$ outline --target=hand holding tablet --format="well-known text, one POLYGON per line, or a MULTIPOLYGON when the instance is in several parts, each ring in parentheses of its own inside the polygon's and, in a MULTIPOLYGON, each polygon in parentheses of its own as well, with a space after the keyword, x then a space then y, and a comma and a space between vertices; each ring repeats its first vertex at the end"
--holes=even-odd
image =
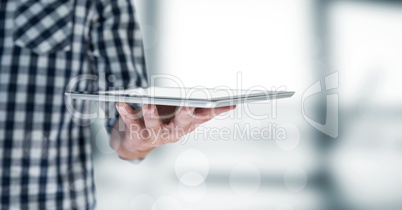
POLYGON ((234 109, 237 104, 271 100, 291 97, 295 92, 282 91, 278 92, 259 90, 247 91, 243 90, 223 89, 187 88, 148 87, 150 88, 136 88, 124 90, 104 91, 93 93, 73 92, 65 93, 67 97, 71 97, 71 99, 104 101, 109 102, 116 102, 116 108, 121 116, 115 124, 111 132, 111 145, 117 152, 121 158, 128 160, 132 160, 145 157, 151 151, 158 146, 179 141, 181 137, 191 132, 200 125, 212 119, 216 116, 234 109), (134 109, 128 103, 142 104, 142 108, 134 109), (121 130, 121 124, 125 129, 121 130))

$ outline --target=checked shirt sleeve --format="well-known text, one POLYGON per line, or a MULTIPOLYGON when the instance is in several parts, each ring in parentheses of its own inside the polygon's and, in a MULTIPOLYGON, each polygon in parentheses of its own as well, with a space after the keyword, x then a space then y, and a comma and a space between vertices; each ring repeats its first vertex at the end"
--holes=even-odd
MULTIPOLYGON (((90 35, 91 41, 91 46, 94 60, 93 64, 93 68, 94 73, 99 75, 98 89, 102 90, 125 89, 131 87, 147 87, 147 77, 144 54, 142 37, 136 15, 135 9, 132 0, 97 0, 95 5, 96 17, 93 22, 90 35)), ((106 115, 108 132, 118 116, 114 103, 105 103, 104 110, 106 115)))

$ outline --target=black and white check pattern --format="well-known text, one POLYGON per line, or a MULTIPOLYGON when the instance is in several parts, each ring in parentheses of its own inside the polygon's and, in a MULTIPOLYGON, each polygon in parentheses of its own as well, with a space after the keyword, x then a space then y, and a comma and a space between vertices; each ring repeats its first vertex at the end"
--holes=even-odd
POLYGON ((40 54, 44 54, 54 49, 57 49, 69 46, 72 30, 72 20, 73 14, 71 10, 72 6, 72 0, 64 0, 54 1, 50 3, 43 3, 40 1, 32 1, 18 0, 20 3, 14 16, 14 22, 16 30, 14 32, 14 36, 15 44, 21 47, 27 47, 40 54))
MULTIPOLYGON (((141 36, 131 0, 0 0, 0 209, 36 209, 41 210, 52 209, 95 209, 95 202, 91 147, 88 127, 91 121, 81 119, 82 113, 88 113, 89 103, 81 101, 73 101, 72 105, 79 111, 73 116, 68 110, 65 104, 64 92, 68 83, 79 75, 96 75, 98 80, 82 80, 73 90, 106 90, 112 88, 125 88, 133 86, 146 86, 146 73, 141 36)), ((106 106, 107 116, 116 116, 114 106, 106 106)))

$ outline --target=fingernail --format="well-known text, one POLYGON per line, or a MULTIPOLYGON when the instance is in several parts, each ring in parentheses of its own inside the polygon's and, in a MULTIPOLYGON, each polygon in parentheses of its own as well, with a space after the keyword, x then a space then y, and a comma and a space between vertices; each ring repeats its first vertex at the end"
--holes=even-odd
POLYGON ((119 102, 116 104, 120 107, 124 107, 125 105, 125 103, 119 102))
POLYGON ((154 113, 156 108, 155 105, 148 104, 150 105, 148 105, 149 113, 152 114, 154 113))

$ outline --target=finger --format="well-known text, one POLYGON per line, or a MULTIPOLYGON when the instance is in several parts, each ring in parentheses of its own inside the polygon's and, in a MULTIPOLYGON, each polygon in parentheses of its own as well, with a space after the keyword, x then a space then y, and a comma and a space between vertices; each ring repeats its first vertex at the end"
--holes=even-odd
POLYGON ((134 109, 132 109, 130 105, 126 103, 116 103, 116 108, 119 113, 121 117, 125 123, 126 124, 138 123, 140 120, 139 121, 140 116, 136 113, 134 109))
POLYGON ((190 127, 194 119, 194 114, 195 108, 193 107, 180 107, 177 112, 175 117, 172 120, 170 124, 172 126, 177 129, 181 129, 190 127))
POLYGON ((236 108, 236 107, 234 104, 233 106, 229 106, 214 108, 203 108, 195 110, 195 117, 196 121, 198 124, 207 122, 208 121, 221 114, 232 110, 236 108))
POLYGON ((145 104, 142 108, 144 119, 144 123, 146 128, 150 130, 155 130, 160 129, 163 125, 163 124, 159 116, 158 111, 155 105, 149 105, 145 104))

